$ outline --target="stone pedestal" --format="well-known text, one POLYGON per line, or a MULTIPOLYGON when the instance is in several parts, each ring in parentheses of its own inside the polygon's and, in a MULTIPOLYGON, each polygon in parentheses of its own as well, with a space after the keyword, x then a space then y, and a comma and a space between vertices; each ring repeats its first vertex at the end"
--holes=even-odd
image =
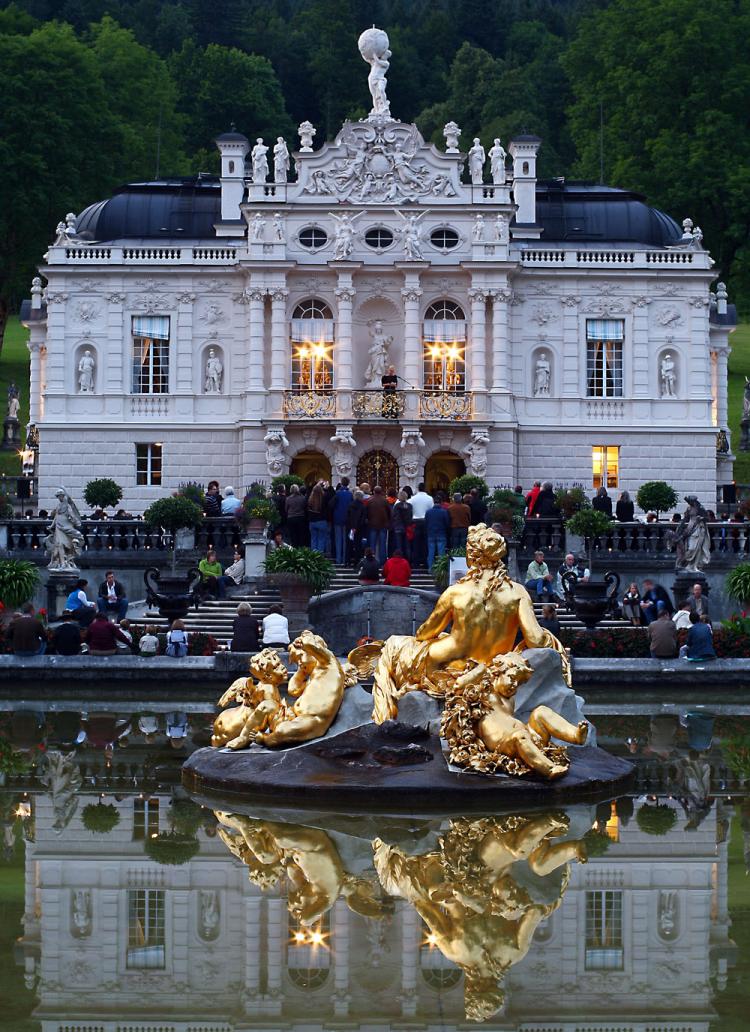
POLYGON ((258 531, 250 530, 243 540, 245 564, 245 580, 265 576, 263 565, 266 555, 267 542, 264 531, 258 531))
POLYGON ((65 608, 65 604, 67 597, 80 576, 80 571, 57 571, 49 573, 47 584, 47 600, 48 620, 57 619, 65 608))
POLYGON ((672 592, 676 608, 680 608, 691 595, 693 586, 699 582, 702 586, 702 592, 705 597, 708 597, 710 590, 710 586, 704 574, 699 572, 677 571, 672 587, 672 592))
POLYGON ((0 448, 6 451, 17 451, 21 445, 21 436, 20 423, 18 419, 7 415, 4 421, 3 438, 0 448))

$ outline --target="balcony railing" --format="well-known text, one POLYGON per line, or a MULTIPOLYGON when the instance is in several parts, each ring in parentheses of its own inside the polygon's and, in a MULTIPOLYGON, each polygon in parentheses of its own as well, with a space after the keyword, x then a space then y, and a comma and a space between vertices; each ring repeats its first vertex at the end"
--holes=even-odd
MULTIPOLYGON (((83 520, 80 528, 84 538, 83 551, 90 553, 116 552, 135 554, 157 552, 168 553, 172 546, 172 534, 166 531, 149 527, 142 519, 129 519, 83 520)), ((44 540, 49 532, 49 519, 35 519, 0 520, 0 552, 29 554, 37 553, 45 554, 44 540)), ((233 517, 207 518, 195 532, 194 548, 205 552, 210 546, 225 555, 241 544, 243 535, 241 526, 233 517)))
POLYGON ((336 393, 332 390, 326 391, 285 391, 283 402, 283 411, 285 416, 292 419, 331 418, 336 415, 336 393))
POLYGON ((373 418, 396 419, 404 415, 405 408, 405 393, 400 391, 390 392, 374 389, 373 390, 355 391, 352 395, 352 412, 355 418, 373 418))
POLYGON ((472 398, 470 393, 455 393, 447 391, 421 392, 419 406, 419 413, 422 418, 429 419, 454 420, 467 420, 471 417, 472 405, 472 398))
MULTIPOLYGON (((607 558, 631 559, 635 562, 646 558, 675 560, 673 536, 678 525, 669 521, 654 523, 636 522, 616 523, 611 531, 595 538, 593 544, 594 554, 600 563, 607 558)), ((708 524, 711 553, 714 561, 723 558, 743 557, 750 554, 750 522, 738 523, 717 521, 708 524)), ((560 519, 532 519, 526 521, 520 544, 521 554, 531 556, 537 549, 548 553, 561 554, 567 547, 565 532, 560 519)))

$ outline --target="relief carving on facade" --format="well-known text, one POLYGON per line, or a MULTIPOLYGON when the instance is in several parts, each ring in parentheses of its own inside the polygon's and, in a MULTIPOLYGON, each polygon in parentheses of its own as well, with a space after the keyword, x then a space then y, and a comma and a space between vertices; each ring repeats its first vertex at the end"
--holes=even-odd
POLYGON ((425 442, 418 428, 403 428, 400 445, 402 453, 401 470, 405 479, 410 482, 416 482, 420 475, 422 467, 420 449, 425 447, 425 442))
POLYGON ((487 470, 487 451, 490 441, 489 428, 483 427, 472 428, 469 444, 462 449, 462 453, 466 456, 467 473, 485 478, 487 470))
POLYGON ((148 296, 144 295, 133 298, 132 304, 133 308, 145 314, 151 315, 174 309, 175 305, 173 299, 163 295, 148 296))
POLYGON ((334 447, 332 466, 333 472, 338 478, 351 477, 353 469, 353 450, 356 444, 351 427, 339 426, 330 440, 334 447))
POLYGON ((290 446, 283 427, 269 427, 264 437, 264 442, 266 446, 266 461, 268 472, 271 477, 276 477, 287 473, 290 465, 290 460, 285 449, 290 446))
POLYGON ((660 326, 667 327, 672 327, 681 325, 683 321, 682 315, 679 309, 674 305, 668 305, 663 307, 656 313, 655 320, 660 326))

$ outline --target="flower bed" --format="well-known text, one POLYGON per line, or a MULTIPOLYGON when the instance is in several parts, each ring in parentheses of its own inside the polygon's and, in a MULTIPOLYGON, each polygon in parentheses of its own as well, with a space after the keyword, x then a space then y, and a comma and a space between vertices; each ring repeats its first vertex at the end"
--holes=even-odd
MULTIPOLYGON (((581 658, 650 658, 650 653, 648 632, 646 628, 608 628, 592 632, 563 630, 559 638, 573 656, 581 658)), ((714 627, 713 643, 718 658, 750 658, 750 634, 738 623, 727 621, 724 625, 714 627)), ((685 644, 687 631, 680 631, 678 635, 678 645, 685 644)))

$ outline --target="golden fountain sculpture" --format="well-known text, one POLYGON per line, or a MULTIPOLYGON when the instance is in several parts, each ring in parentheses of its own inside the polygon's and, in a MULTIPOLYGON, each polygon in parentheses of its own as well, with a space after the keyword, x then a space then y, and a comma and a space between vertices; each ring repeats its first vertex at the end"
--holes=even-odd
POLYGON ((236 749, 255 743, 271 747, 307 742, 327 733, 341 705, 345 688, 374 672, 372 719, 379 724, 398 717, 398 701, 409 691, 421 691, 446 700, 441 731, 448 744, 452 763, 481 773, 536 774, 551 779, 564 775, 570 764, 565 748, 550 744, 551 735, 564 742, 584 744, 588 729, 586 722, 574 725, 546 706, 536 707, 526 725, 514 716, 514 697, 517 687, 529 679, 534 671, 519 653, 526 648, 552 648, 560 655, 564 680, 570 685, 570 664, 563 645, 537 622, 527 589, 510 579, 503 561, 508 551, 503 536, 481 523, 468 531, 466 575, 442 593, 433 611, 414 636, 399 635, 353 649, 345 663, 340 663, 320 637, 307 630, 290 645, 289 656, 299 666, 289 682, 288 693, 298 701, 291 707, 278 694, 286 675, 277 654, 267 648, 250 662, 251 678, 236 680, 219 702, 220 707, 236 700, 241 704, 216 718, 212 744, 236 749))

